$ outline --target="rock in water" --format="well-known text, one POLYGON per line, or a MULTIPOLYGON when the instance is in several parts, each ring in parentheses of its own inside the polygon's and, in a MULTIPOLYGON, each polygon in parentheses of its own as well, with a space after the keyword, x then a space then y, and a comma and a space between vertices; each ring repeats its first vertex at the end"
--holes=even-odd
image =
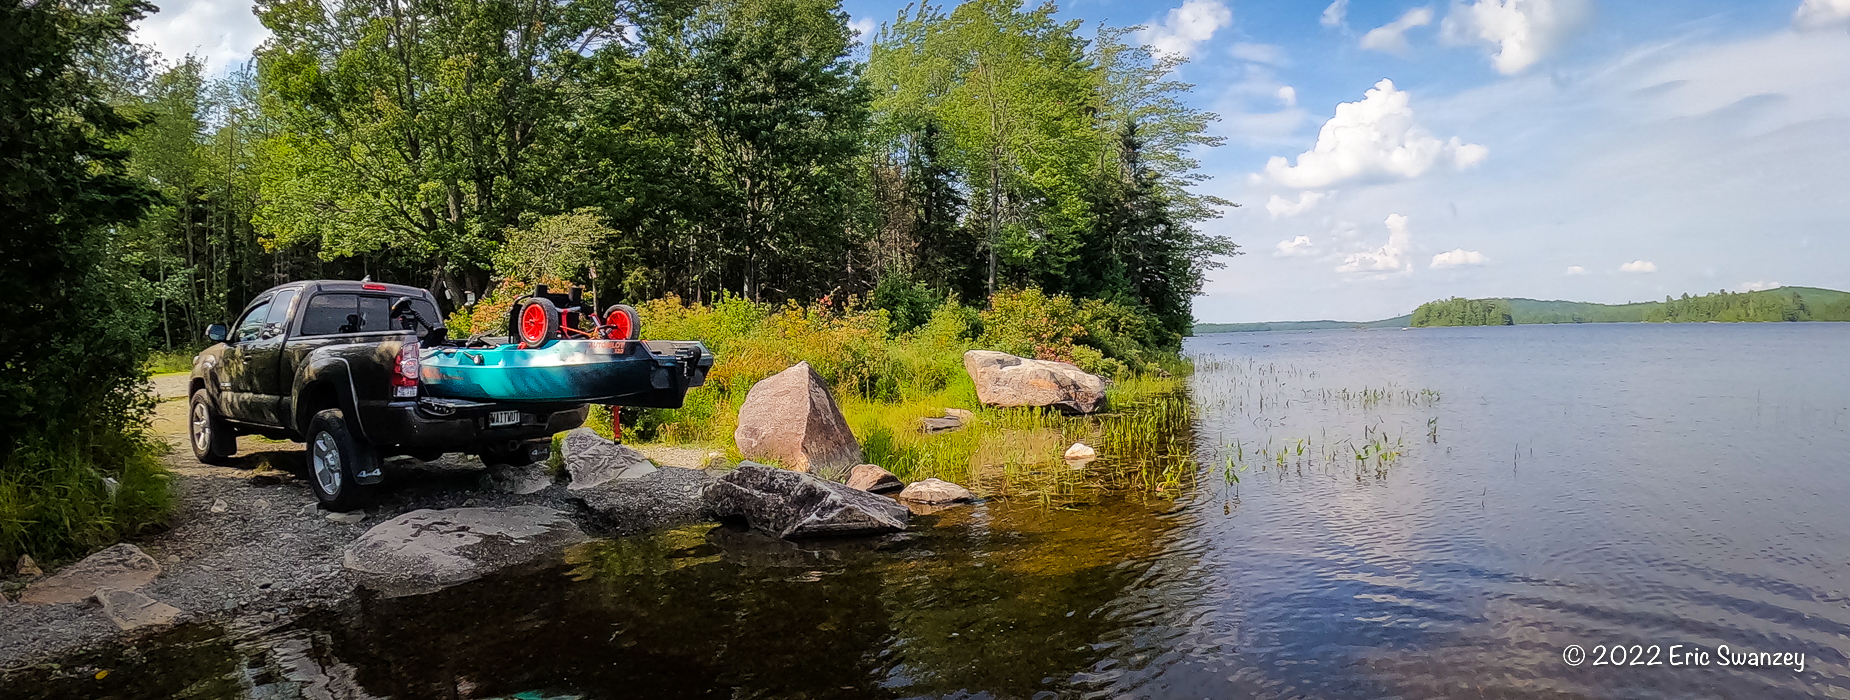
POLYGON ((563 512, 539 506, 514 506, 510 507, 413 511, 374 526, 345 549, 344 565, 364 585, 392 596, 420 594, 471 581, 494 571, 543 559, 565 546, 588 538, 563 512))
POLYGON ((706 488, 705 496, 708 506, 716 516, 742 518, 755 528, 783 538, 869 534, 904 530, 909 519, 909 512, 893 500, 824 480, 813 475, 747 462, 706 488))
POLYGON ((1103 378, 1087 373, 1068 363, 1028 359, 993 351, 973 350, 965 353, 963 361, 966 370, 975 383, 979 400, 986 405, 1005 407, 1052 407, 1069 414, 1084 414, 1102 410, 1106 404, 1105 383, 1103 378))
POLYGON ((713 520, 704 500, 704 489, 716 479, 710 471, 676 467, 663 467, 640 478, 617 480, 577 492, 573 495, 602 525, 618 535, 628 535, 713 520))
POLYGON ((1090 460, 1098 458, 1097 452, 1092 448, 1082 443, 1075 443, 1066 450, 1063 456, 1065 460, 1090 460))
POLYGON ((106 588, 130 591, 146 585, 159 575, 161 568, 155 560, 136 546, 128 544, 118 544, 96 553, 60 571, 56 575, 27 587, 20 598, 20 602, 33 604, 79 603, 89 598, 99 589, 106 588))
POLYGON ((934 478, 929 478, 906 486, 895 498, 916 503, 931 504, 944 504, 971 500, 974 494, 960 485, 934 478))
POLYGON ((589 428, 580 427, 567 433, 563 444, 565 467, 570 476, 569 490, 580 490, 597 486, 613 480, 639 478, 655 471, 656 466, 639 451, 603 438, 589 428))
POLYGON ((863 461, 861 447, 849 428, 825 381, 807 362, 801 362, 791 368, 760 381, 751 388, 739 411, 735 442, 744 458, 773 460, 792 470, 810 473, 828 467, 848 467, 863 461))
POLYGON ((893 492, 904 488, 905 484, 894 475, 879 466, 871 464, 862 464, 851 468, 846 482, 847 486, 871 493, 882 494, 893 492))
POLYGON ((102 605, 104 613, 120 630, 129 631, 145 627, 170 625, 177 621, 183 613, 177 608, 154 600, 138 593, 111 588, 101 588, 93 592, 94 598, 102 605))

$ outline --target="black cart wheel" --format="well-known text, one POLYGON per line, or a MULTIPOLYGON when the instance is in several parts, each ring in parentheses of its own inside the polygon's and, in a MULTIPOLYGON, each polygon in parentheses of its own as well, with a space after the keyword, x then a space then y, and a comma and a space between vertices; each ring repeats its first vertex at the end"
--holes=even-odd
POLYGON ((189 437, 196 459, 204 464, 225 466, 236 452, 236 435, 212 404, 207 390, 203 388, 193 393, 189 407, 189 437))
POLYGON ((316 414, 309 424, 307 448, 310 471, 310 483, 324 508, 338 512, 352 511, 363 506, 371 488, 358 482, 356 474, 377 472, 382 462, 373 447, 357 438, 350 430, 340 409, 327 409, 316 414))
POLYGON ((560 331, 560 315, 557 308, 551 301, 541 298, 531 298, 523 301, 516 309, 514 317, 515 325, 513 331, 516 339, 530 348, 540 347, 559 337, 560 331))
POLYGON ((634 340, 640 337, 640 327, 639 316, 635 309, 627 305, 617 304, 609 307, 605 310, 601 324, 604 328, 604 334, 606 338, 616 340, 634 340))

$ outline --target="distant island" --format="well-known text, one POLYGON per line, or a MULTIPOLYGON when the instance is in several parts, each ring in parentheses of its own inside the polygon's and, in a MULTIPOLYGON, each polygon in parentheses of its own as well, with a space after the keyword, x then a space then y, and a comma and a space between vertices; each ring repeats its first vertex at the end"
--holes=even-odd
POLYGON ((1781 287, 1773 289, 1740 293, 1721 291, 1694 297, 1684 293, 1681 298, 1666 297, 1664 301, 1612 305, 1595 303, 1521 298, 1445 299, 1422 304, 1411 314, 1370 322, 1302 321, 1223 324, 1199 323, 1193 327, 1195 334, 1262 331, 1537 324, 1637 322, 1755 322, 1850 321, 1850 293, 1813 287, 1781 287))

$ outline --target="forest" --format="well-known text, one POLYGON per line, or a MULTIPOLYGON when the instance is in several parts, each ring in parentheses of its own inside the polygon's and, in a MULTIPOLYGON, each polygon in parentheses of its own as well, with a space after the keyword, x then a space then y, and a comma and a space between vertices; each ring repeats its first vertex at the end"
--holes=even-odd
POLYGON ((1204 276, 1240 250, 1197 227, 1233 204, 1193 191, 1203 179, 1190 153, 1222 142, 1208 131, 1216 116, 1182 104, 1190 86, 1171 77, 1181 61, 1130 40, 1135 29, 1056 18, 1052 4, 975 0, 950 8, 915 4, 861 37, 836 0, 482 0, 475 2, 257 0, 252 10, 272 34, 247 64, 225 71, 194 56, 163 56, 132 41, 134 24, 157 9, 145 0, 0 0, 0 199, 6 221, 0 275, 9 302, 0 318, 0 552, 74 552, 158 524, 170 498, 143 388, 151 354, 184 371, 206 325, 226 321, 261 290, 296 279, 364 277, 431 288, 457 332, 491 332, 498 315, 480 312, 539 282, 585 284, 601 302, 653 302, 663 317, 727 308, 769 324, 784 307, 877 329, 897 343, 936 318, 971 318, 945 352, 980 339, 1114 373, 1138 372, 1178 349, 1204 276))
POLYGON ((254 9, 273 34, 249 66, 219 78, 194 57, 162 57, 124 42, 89 58, 110 104, 144 125, 122 139, 130 174, 160 193, 160 201, 122 237, 123 252, 156 308, 162 348, 189 348, 204 324, 224 319, 260 290, 291 279, 359 276, 432 288, 451 310, 509 280, 556 276, 596 286, 604 298, 639 301, 671 294, 702 303, 732 293, 754 301, 860 296, 922 323, 923 306, 952 294, 978 301, 1000 288, 1024 288, 1123 304, 1160 319, 1158 343, 1173 345, 1191 324, 1190 297, 1232 244, 1194 228, 1226 203, 1189 191, 1199 179, 1189 150, 1219 143, 1205 131, 1215 117, 1179 103, 1189 86, 1168 79, 1175 62, 1126 41, 1126 29, 1055 20, 1051 4, 1030 9, 1013 0, 984 0, 955 7, 913 6, 860 45, 836 1, 798 0, 333 3, 263 0, 254 9), (520 268, 503 254, 511 232, 537 230, 575 255, 520 268))

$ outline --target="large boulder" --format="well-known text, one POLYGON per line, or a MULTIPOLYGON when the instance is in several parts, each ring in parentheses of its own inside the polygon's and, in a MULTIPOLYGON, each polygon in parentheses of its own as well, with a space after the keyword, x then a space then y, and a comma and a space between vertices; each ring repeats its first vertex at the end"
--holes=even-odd
POLYGON ((581 427, 568 432, 563 442, 565 468, 570 476, 569 490, 581 490, 595 487, 614 480, 640 478, 658 469, 642 452, 601 437, 589 428, 581 427))
POLYGON ((979 399, 983 404, 1002 407, 1051 407, 1069 414, 1092 413, 1103 409, 1106 403, 1105 382, 1103 378, 1085 372, 1070 363, 1029 359, 995 351, 972 350, 965 353, 963 361, 966 371, 974 381, 979 399))
POLYGON ((79 603, 91 598, 97 590, 105 588, 132 591, 150 583, 160 574, 161 568, 157 562, 139 548, 130 544, 118 544, 105 549, 63 569, 51 577, 28 586, 20 597, 21 602, 31 604, 79 603))
POLYGON ((604 527, 619 535, 627 535, 713 520, 703 496, 705 488, 715 480, 714 473, 705 470, 675 467, 663 467, 639 478, 617 480, 576 492, 573 497, 604 527))
POLYGON ((705 494, 708 506, 716 516, 723 518, 741 518, 755 528, 782 538, 872 534, 903 530, 908 524, 909 512, 893 500, 803 473, 747 462, 707 487, 705 494))
POLYGON ((530 506, 413 511, 376 525, 346 548, 343 565, 365 586, 393 596, 420 594, 478 579, 491 572, 540 560, 569 545, 588 538, 564 513, 549 508, 530 506))
POLYGON ((864 461, 860 445, 850 430, 824 379, 805 361, 759 382, 749 390, 739 412, 735 440, 743 458, 775 461, 792 470, 810 472, 833 467, 848 467, 864 461))

